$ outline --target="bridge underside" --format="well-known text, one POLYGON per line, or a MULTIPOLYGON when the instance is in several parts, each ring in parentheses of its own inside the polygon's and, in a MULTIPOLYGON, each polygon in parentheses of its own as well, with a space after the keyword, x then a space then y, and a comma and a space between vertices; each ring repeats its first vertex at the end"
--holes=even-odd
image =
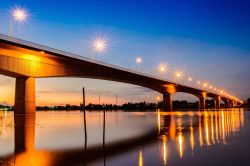
MULTIPOLYGON (((200 102, 200 108, 205 109, 205 100, 206 96, 212 96, 216 103, 216 108, 219 108, 220 99, 219 95, 207 93, 201 90, 190 87, 177 84, 164 80, 140 73, 135 72, 128 69, 121 68, 87 59, 80 59, 75 57, 69 57, 68 53, 55 51, 47 48, 49 50, 42 50, 38 47, 33 47, 34 44, 29 46, 9 41, 3 40, 0 39, 0 74, 1 74, 16 78, 15 107, 15 113, 20 114, 30 114, 35 113, 35 78, 58 77, 75 77, 90 78, 114 81, 132 84, 148 88, 163 94, 163 100, 164 110, 169 111, 173 110, 172 101, 172 95, 177 92, 183 92, 192 94, 198 97, 200 102)), ((234 106, 236 102, 225 98, 223 99, 228 106, 234 106)))

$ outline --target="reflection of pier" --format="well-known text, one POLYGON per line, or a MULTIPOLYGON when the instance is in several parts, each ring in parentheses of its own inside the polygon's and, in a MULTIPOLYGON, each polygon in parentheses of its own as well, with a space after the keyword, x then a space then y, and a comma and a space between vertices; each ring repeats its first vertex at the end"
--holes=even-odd
MULTIPOLYGON (((144 134, 135 138, 128 139, 112 143, 113 144, 105 144, 105 120, 103 126, 103 145, 87 147, 87 141, 84 148, 80 146, 78 149, 56 150, 35 150, 35 115, 15 115, 14 119, 15 123, 15 147, 14 154, 9 156, 1 157, 0 159, 9 165, 21 166, 28 165, 47 166, 66 165, 85 164, 93 162, 97 160, 104 160, 104 164, 105 166, 106 159, 115 155, 126 152, 140 145, 152 143, 158 136, 154 129, 144 134)), ((105 119, 105 114, 103 115, 104 119, 105 119)))
MULTIPOLYGON (((235 111, 203 112, 193 113, 195 112, 185 112, 187 113, 179 112, 173 113, 157 112, 157 130, 152 130, 138 137, 120 141, 109 144, 105 144, 105 127, 103 129, 103 145, 92 147, 84 147, 87 149, 82 148, 65 150, 59 150, 55 151, 51 150, 35 150, 35 115, 15 115, 14 119, 15 123, 15 149, 14 154, 1 159, 10 165, 27 165, 31 164, 36 165, 44 165, 48 166, 59 165, 64 165, 87 164, 99 160, 103 160, 105 165, 106 159, 123 153, 135 148, 142 149, 138 153, 138 161, 139 165, 143 165, 143 149, 139 148, 143 145, 146 145, 154 143, 160 135, 162 142, 162 159, 165 166, 167 164, 168 154, 168 145, 170 141, 174 142, 180 158, 182 158, 188 150, 195 153, 195 149, 220 143, 223 144, 227 143, 231 136, 240 131, 244 124, 244 112, 240 110, 235 111)), ((103 125, 105 126, 105 120, 103 125)))

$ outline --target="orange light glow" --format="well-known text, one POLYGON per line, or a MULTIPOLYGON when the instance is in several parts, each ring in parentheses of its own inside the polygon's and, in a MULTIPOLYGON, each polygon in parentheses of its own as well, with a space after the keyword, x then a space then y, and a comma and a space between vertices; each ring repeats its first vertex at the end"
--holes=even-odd
POLYGON ((160 64, 158 68, 159 72, 163 73, 166 72, 167 68, 165 64, 160 64))
POLYGON ((182 72, 178 71, 175 73, 175 75, 178 79, 179 78, 182 76, 182 72))
POLYGON ((178 134, 178 141, 179 149, 178 147, 179 151, 179 155, 181 159, 183 156, 184 141, 184 137, 181 131, 179 131, 178 134))
POLYGON ((139 155, 138 166, 143 166, 143 161, 142 150, 140 150, 139 155))

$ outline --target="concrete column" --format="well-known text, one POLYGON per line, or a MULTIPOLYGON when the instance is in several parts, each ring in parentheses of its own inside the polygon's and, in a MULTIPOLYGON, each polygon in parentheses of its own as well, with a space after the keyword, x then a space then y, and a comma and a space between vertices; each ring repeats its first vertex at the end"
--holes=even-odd
POLYGON ((226 100, 224 100, 225 106, 225 108, 229 108, 229 102, 226 98, 226 100))
POLYGON ((200 96, 199 99, 199 109, 206 109, 206 101, 205 103, 206 98, 204 96, 200 96))
POLYGON ((172 99, 172 95, 169 93, 165 92, 164 94, 163 92, 163 107, 164 111, 173 111, 172 99))
POLYGON ((221 101, 220 97, 216 97, 218 98, 214 99, 215 101, 215 105, 216 103, 215 107, 216 109, 220 109, 220 101, 221 101))
POLYGON ((216 109, 216 101, 217 100, 213 99, 214 105, 214 109, 216 109))
POLYGON ((233 106, 236 107, 237 106, 237 102, 235 101, 233 101, 233 106))
POLYGON ((22 77, 20 78, 16 78, 16 82, 15 99, 15 114, 35 114, 36 110, 35 95, 35 78, 33 77, 22 77))
POLYGON ((234 108, 235 107, 235 103, 232 99, 230 102, 231 103, 231 107, 234 108))
POLYGON ((233 106, 232 102, 233 101, 229 100, 229 105, 228 103, 229 107, 230 108, 234 107, 233 106))

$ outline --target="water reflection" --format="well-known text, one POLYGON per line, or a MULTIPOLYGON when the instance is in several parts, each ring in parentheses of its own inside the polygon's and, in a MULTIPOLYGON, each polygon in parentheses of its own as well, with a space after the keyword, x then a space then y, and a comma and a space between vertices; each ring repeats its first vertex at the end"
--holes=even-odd
POLYGON ((87 139, 87 131, 92 131, 86 127, 86 121, 88 122, 92 119, 86 116, 87 120, 82 122, 84 129, 78 130, 86 136, 82 138, 83 146, 67 149, 67 148, 58 150, 54 149, 50 149, 36 148, 35 143, 40 140, 36 135, 37 129, 36 116, 32 115, 18 115, 14 116, 14 122, 7 118, 7 113, 0 114, 0 125, 1 123, 0 133, 9 132, 11 129, 11 125, 14 126, 14 150, 13 154, 0 156, 0 161, 2 165, 15 165, 19 166, 34 165, 43 166, 66 165, 90 165, 95 163, 95 165, 118 165, 112 160, 118 160, 121 165, 137 165, 141 166, 149 163, 157 165, 168 165, 171 159, 178 160, 177 155, 180 161, 190 156, 196 155, 196 150, 201 148, 210 147, 218 145, 227 145, 232 137, 239 133, 244 126, 245 122, 244 111, 239 109, 235 110, 212 111, 196 112, 174 112, 168 113, 157 110, 156 113, 120 113, 125 119, 124 124, 125 130, 122 129, 121 124, 116 119, 114 122, 110 119, 110 115, 114 115, 114 118, 122 121, 122 118, 118 118, 118 113, 111 113, 106 118, 106 112, 96 114, 98 124, 101 120, 97 117, 102 117, 103 121, 102 130, 102 144, 87 146, 92 137, 87 139), (119 133, 136 128, 136 123, 142 128, 149 128, 143 132, 125 139, 119 139, 106 143, 106 137, 119 133), (135 123, 128 129, 129 125, 127 124, 132 117, 137 117, 135 123), (150 128, 141 122, 146 121, 154 122, 155 125, 150 128), (107 130, 112 125, 116 125, 119 130, 114 132, 107 130), (130 157, 128 161, 128 156, 122 154, 128 154, 132 157, 134 149, 136 149, 137 159, 130 157), (160 155, 155 150, 156 144, 160 145, 160 155), (151 146, 150 151, 144 150, 151 146), (157 159, 157 154, 161 158, 157 159), (153 157, 144 157, 146 156, 155 156, 153 157))
POLYGON ((140 150, 139 155, 139 157, 138 166, 143 166, 143 161, 142 150, 140 150))
MULTIPOLYGON (((196 143, 195 140, 198 140, 200 147, 206 146, 210 146, 215 145, 221 143, 226 145, 230 138, 242 129, 244 125, 244 110, 232 110, 234 111, 227 110, 223 111, 215 111, 193 112, 185 112, 165 113, 161 113, 161 117, 165 119, 171 119, 170 126, 167 128, 169 129, 164 136, 165 137, 161 136, 163 143, 163 156, 165 155, 165 151, 166 147, 165 140, 169 138, 175 138, 174 141, 176 141, 177 147, 176 149, 178 150, 180 160, 184 155, 184 147, 188 145, 187 143, 189 142, 192 153, 194 152, 196 143), (187 140, 186 136, 189 136, 189 141, 185 141, 187 140), (177 133, 177 136, 174 135, 177 133), (197 138, 194 137, 197 136, 197 138)), ((161 122, 158 126, 162 126, 161 122)), ((165 159, 164 157, 164 163, 166 163, 165 159)), ((157 118, 159 124, 159 118, 157 118)))

